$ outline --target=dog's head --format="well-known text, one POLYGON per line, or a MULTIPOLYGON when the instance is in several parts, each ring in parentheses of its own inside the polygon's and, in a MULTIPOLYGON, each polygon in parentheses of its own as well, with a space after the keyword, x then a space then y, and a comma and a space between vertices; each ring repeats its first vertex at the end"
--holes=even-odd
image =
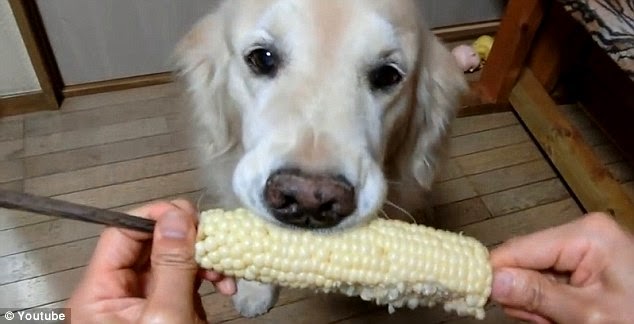
POLYGON ((234 170, 210 170, 210 172, 231 172, 233 189, 241 203, 261 216, 295 226, 311 228, 347 228, 371 219, 385 202, 387 189, 384 167, 388 162, 400 170, 397 174, 414 179, 424 189, 431 185, 442 140, 455 113, 459 94, 465 87, 464 80, 451 55, 426 28, 417 7, 410 0, 269 0, 263 1, 229 0, 196 25, 177 50, 180 70, 187 84, 207 148, 204 158, 211 160, 240 151, 234 170))

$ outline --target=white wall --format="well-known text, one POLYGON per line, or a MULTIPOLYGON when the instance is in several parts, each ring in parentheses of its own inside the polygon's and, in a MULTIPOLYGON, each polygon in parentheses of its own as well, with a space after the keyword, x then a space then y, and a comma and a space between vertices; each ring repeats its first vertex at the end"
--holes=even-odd
POLYGON ((208 13, 215 0, 36 0, 65 84, 70 85, 169 71, 173 68, 170 59, 176 44, 199 18, 208 13))
POLYGON ((7 1, 0 0, 0 96, 16 95, 22 93, 36 91, 41 89, 27 52, 11 9, 7 1))

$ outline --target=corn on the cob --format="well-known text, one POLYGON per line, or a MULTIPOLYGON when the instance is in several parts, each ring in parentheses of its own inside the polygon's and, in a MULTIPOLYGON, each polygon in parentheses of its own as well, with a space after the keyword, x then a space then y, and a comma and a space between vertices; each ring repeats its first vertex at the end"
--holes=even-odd
POLYGON ((492 278, 487 249, 475 239, 456 234, 396 221, 377 219, 366 226, 339 233, 329 234, 283 228, 268 223, 242 209, 234 211, 210 210, 201 215, 196 247, 196 260, 202 267, 240 278, 294 288, 311 289, 326 293, 337 292, 375 302, 380 305, 388 305, 391 313, 398 307, 433 306, 442 302, 446 311, 455 311, 462 316, 470 315, 480 319, 484 318, 484 306, 490 294, 492 278))

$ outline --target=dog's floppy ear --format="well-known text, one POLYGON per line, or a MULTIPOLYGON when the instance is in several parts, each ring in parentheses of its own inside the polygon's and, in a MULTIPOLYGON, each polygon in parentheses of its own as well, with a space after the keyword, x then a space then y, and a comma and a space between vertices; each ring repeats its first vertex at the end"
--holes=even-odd
POLYGON ((459 108, 460 101, 467 89, 467 84, 463 73, 459 68, 453 56, 443 44, 430 31, 426 30, 422 35, 420 56, 419 77, 416 92, 417 107, 412 120, 412 134, 415 146, 409 150, 411 153, 409 166, 411 172, 416 180, 424 189, 429 190, 432 186, 437 169, 444 156, 451 124, 459 108))
POLYGON ((231 101, 227 87, 227 69, 229 58, 229 51, 225 29, 225 17, 222 6, 218 11, 202 19, 193 28, 178 45, 175 54, 175 58, 178 78, 184 83, 187 91, 189 103, 193 111, 193 121, 200 129, 196 140, 203 140, 202 144, 207 148, 207 158, 221 155, 232 148, 236 143, 240 125, 235 106, 231 101))

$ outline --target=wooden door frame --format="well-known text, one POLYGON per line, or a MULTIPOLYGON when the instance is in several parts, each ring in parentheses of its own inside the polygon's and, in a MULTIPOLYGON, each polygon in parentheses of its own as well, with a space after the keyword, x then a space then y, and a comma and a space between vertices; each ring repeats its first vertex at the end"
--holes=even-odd
POLYGON ((14 16, 41 89, 36 91, 17 94, 0 98, 0 117, 45 110, 54 110, 59 108, 61 104, 63 83, 43 26, 35 1, 29 0, 7 0, 14 16))

